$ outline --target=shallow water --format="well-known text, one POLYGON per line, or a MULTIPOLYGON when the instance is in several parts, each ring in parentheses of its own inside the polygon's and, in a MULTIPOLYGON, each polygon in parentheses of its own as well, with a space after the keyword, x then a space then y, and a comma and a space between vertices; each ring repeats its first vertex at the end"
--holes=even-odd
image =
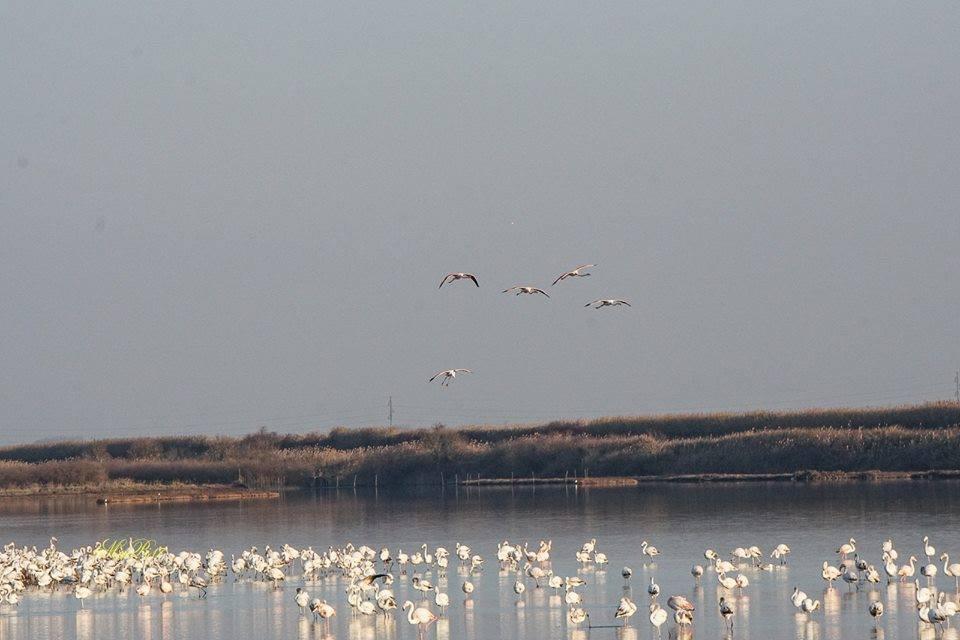
MULTIPOLYGON (((203 552, 215 546, 228 556, 252 545, 279 547, 284 543, 321 550, 349 542, 413 551, 423 543, 453 550, 457 541, 468 544, 487 560, 483 571, 470 577, 476 588, 468 607, 460 588, 465 575, 453 559, 446 580, 434 572, 426 577, 450 595, 452 606, 425 637, 443 639, 584 638, 625 640, 657 637, 648 621, 646 585, 652 575, 662 588, 661 603, 671 594, 685 593, 697 606, 692 637, 728 637, 717 611, 718 596, 725 594, 736 610, 734 637, 746 639, 934 638, 934 629, 918 625, 912 584, 882 584, 852 589, 842 583, 829 591, 820 576, 822 561, 836 562, 835 549, 853 535, 863 556, 882 572, 881 540, 892 537, 904 563, 911 553, 923 559, 921 537, 928 534, 939 552, 960 553, 960 483, 951 481, 901 483, 648 485, 637 488, 502 488, 390 491, 299 492, 286 494, 281 500, 201 504, 127 505, 97 506, 88 497, 0 498, 0 542, 45 545, 54 534, 63 550, 109 537, 147 537, 177 552, 183 548, 203 552), (568 625, 562 598, 526 579, 527 591, 519 601, 512 589, 516 575, 498 570, 495 554, 498 540, 535 543, 542 538, 553 539, 552 570, 563 576, 581 574, 589 584, 580 590, 593 627, 568 625), (697 587, 689 571, 692 563, 707 565, 702 552, 709 547, 726 554, 736 546, 758 545, 767 553, 780 541, 793 548, 787 565, 768 572, 742 567, 751 584, 741 593, 722 591, 710 569, 697 587), (619 571, 626 564, 635 570, 629 588, 640 609, 626 628, 614 628, 613 613, 625 587, 619 571), (573 553, 590 537, 611 560, 605 570, 579 567, 573 553), (788 597, 797 584, 823 607, 810 617, 796 613, 788 597), (664 555, 645 565, 639 550, 643 538, 658 546, 664 555), (882 600, 887 611, 876 630, 866 609, 872 600, 882 600)), ((252 580, 235 582, 231 573, 201 601, 194 593, 163 596, 157 590, 142 599, 131 590, 94 595, 83 610, 67 587, 54 592, 28 589, 20 606, 0 605, 0 640, 55 638, 160 640, 201 637, 211 640, 277 638, 357 640, 418 637, 403 615, 351 617, 342 578, 333 576, 306 583, 292 574, 279 590, 252 580), (338 612, 329 628, 300 615, 292 597, 297 585, 335 605, 338 612)), ((399 602, 419 595, 411 586, 412 568, 392 585, 399 602)), ((957 600, 953 579, 942 575, 942 563, 935 560, 940 570, 936 584, 957 600)), ((936 637, 960 639, 955 628, 936 637)))

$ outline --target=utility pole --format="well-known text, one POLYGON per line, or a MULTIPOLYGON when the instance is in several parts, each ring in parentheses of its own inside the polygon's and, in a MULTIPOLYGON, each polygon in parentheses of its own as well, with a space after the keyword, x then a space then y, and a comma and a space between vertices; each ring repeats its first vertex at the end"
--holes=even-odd
POLYGON ((955 383, 956 387, 955 394, 956 403, 960 404, 960 369, 957 369, 955 376, 955 383))
POLYGON ((389 396, 388 403, 388 423, 392 428, 393 420, 393 415, 392 396, 389 396))

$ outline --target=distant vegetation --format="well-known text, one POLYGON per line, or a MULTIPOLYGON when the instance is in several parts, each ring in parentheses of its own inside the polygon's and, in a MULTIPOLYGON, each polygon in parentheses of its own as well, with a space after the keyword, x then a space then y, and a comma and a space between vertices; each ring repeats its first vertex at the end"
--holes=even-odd
POLYGON ((225 484, 241 481, 250 487, 289 486, 372 484, 436 483, 471 477, 495 478, 528 477, 668 475, 711 473, 790 473, 800 471, 919 471, 960 469, 960 406, 952 402, 888 408, 626 417, 499 427, 478 426, 450 429, 440 426, 412 430, 392 428, 334 429, 330 432, 282 435, 264 430, 244 437, 212 437, 196 436, 92 440, 0 447, 0 488, 49 490, 64 486, 95 486, 110 482, 225 484))

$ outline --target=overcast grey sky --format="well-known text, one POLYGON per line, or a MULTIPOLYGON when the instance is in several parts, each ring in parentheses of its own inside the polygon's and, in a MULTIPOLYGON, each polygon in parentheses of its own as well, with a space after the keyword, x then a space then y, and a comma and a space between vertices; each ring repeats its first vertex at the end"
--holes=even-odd
POLYGON ((6 2, 0 11, 0 442, 157 433, 246 433, 262 424, 282 432, 385 422, 387 397, 393 394, 398 424, 522 421, 619 413, 880 404, 951 397, 960 350, 960 8, 958 2, 527 2, 249 3, 229 2, 6 2), (512 284, 548 285, 560 272, 594 261, 593 276, 548 287, 551 298, 501 295, 512 284), (444 390, 425 381, 446 367, 470 367, 476 372, 444 390), (436 287, 449 270, 474 270, 481 283, 436 287), (635 306, 593 311, 582 306, 596 297, 623 296, 635 306))

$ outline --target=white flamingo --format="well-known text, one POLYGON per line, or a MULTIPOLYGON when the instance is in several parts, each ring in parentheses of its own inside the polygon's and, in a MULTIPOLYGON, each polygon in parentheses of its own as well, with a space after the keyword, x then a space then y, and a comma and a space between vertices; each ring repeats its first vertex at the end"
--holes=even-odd
POLYGON ((615 613, 615 619, 622 619, 625 626, 628 619, 636 613, 638 607, 627 597, 622 597, 619 603, 619 605, 615 613))
POLYGON ((450 605, 449 596, 445 593, 437 591, 435 597, 435 602, 440 609, 441 613, 440 615, 442 616, 446 607, 450 605))
POLYGON ((420 637, 422 637, 426 628, 439 618, 427 608, 423 607, 415 607, 413 602, 406 600, 403 605, 403 610, 407 612, 407 620, 412 625, 417 625, 420 637))
POLYGON ((304 615, 304 611, 309 605, 310 601, 310 597, 309 593, 302 588, 298 587, 296 590, 295 599, 294 597, 295 602, 299 608, 301 616, 304 615))
POLYGON ((946 576, 955 578, 955 585, 957 590, 960 591, 960 563, 949 564, 949 556, 945 551, 939 558, 944 561, 943 571, 946 576))
POLYGON ((660 589, 659 585, 655 582, 653 577, 651 576, 649 585, 647 591, 650 596, 655 597, 660 594, 660 589))
POLYGON ((914 576, 915 572, 915 568, 916 556, 909 556, 908 564, 901 566, 897 573, 900 580, 902 582, 914 576))
POLYGON ((691 569, 691 574, 694 578, 696 583, 700 584, 699 583, 704 572, 704 568, 700 565, 693 565, 691 569))
POLYGON ((807 598, 807 594, 795 586, 794 591, 791 597, 791 600, 795 608, 801 608, 803 601, 807 598))
POLYGON ((724 589, 729 590, 734 590, 737 586, 737 580, 731 577, 727 577, 724 572, 717 573, 717 578, 719 583, 724 589))
POLYGON ((598 299, 584 305, 584 307, 589 307, 593 306, 596 310, 605 307, 622 306, 620 305, 633 306, 628 301, 621 299, 598 299))
POLYGON ((654 546, 649 544, 645 539, 641 544, 642 550, 642 554, 647 556, 651 559, 653 559, 657 556, 660 555, 660 551, 654 546))
POLYGON ((328 628, 330 619, 336 615, 335 609, 324 600, 314 599, 310 604, 310 609, 313 614, 323 620, 328 628))
POLYGON ((516 286, 503 290, 502 294, 503 293, 507 293, 512 291, 516 291, 516 295, 526 294, 531 295, 537 293, 541 294, 549 298, 550 296, 543 290, 539 288, 531 286, 516 286))
POLYGON ((551 286, 555 285, 560 282, 568 278, 579 277, 589 277, 591 273, 581 273, 584 270, 598 265, 592 264, 585 264, 562 274, 553 282, 551 286))
POLYGON ((649 618, 651 623, 656 629, 658 638, 661 638, 661 627, 666 621, 668 617, 668 613, 663 609, 659 603, 655 602, 649 606, 650 613, 649 618))
POLYGON ((438 378, 442 377, 441 382, 441 386, 449 386, 450 382, 456 379, 458 373, 472 373, 471 370, 463 368, 455 368, 438 372, 427 381, 431 383, 438 378))
POLYGON ((800 608, 804 613, 809 614, 819 609, 821 604, 819 600, 814 600, 809 598, 805 598, 802 603, 800 608))
POLYGON ((442 280, 438 289, 441 288, 445 284, 465 279, 473 281, 476 286, 479 287, 477 279, 473 274, 464 272, 453 272, 447 274, 442 280))
POLYGON ((836 551, 839 554, 845 559, 850 554, 854 553, 856 550, 856 543, 855 539, 851 537, 848 542, 841 545, 836 551))
POLYGON ((821 574, 823 579, 828 582, 828 586, 832 587, 832 583, 840 577, 841 573, 840 569, 831 565, 826 561, 823 561, 822 570, 821 574))
POLYGON ((79 585, 74 589, 74 594, 75 598, 79 600, 81 604, 81 608, 84 608, 84 599, 89 598, 92 594, 92 590, 84 585, 79 585))

